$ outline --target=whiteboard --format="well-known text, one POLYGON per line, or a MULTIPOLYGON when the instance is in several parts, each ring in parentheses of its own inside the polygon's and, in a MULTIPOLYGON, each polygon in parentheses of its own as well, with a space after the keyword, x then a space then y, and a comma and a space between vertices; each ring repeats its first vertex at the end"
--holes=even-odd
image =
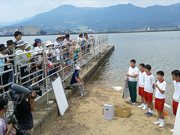
POLYGON ((174 135, 180 135, 180 127, 179 129, 180 125, 180 103, 179 103, 176 115, 175 123, 174 128, 174 135))
POLYGON ((61 115, 62 116, 63 116, 69 105, 68 104, 65 93, 64 94, 64 90, 61 82, 61 78, 59 76, 52 84, 54 92, 58 106, 59 111, 61 115))

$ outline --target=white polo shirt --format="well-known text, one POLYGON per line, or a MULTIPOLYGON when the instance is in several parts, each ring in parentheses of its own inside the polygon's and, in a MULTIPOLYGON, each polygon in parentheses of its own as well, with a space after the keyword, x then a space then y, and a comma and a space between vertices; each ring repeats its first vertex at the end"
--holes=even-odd
MULTIPOLYGON (((161 83, 158 79, 157 84, 161 90, 165 92, 166 91, 166 87, 167 85, 166 81, 162 80, 161 83)), ((165 99, 165 93, 163 94, 161 93, 157 87, 156 86, 156 90, 155 97, 159 99, 165 99)))
POLYGON ((173 97, 174 101, 179 102, 180 102, 180 80, 179 82, 175 81, 174 80, 174 85, 175 91, 173 97))
MULTIPOLYGON (((128 72, 128 74, 133 75, 138 75, 139 70, 138 69, 137 67, 132 68, 130 65, 128 72)), ((132 77, 129 76, 128 78, 130 82, 136 82, 137 80, 137 76, 136 78, 132 77)))
POLYGON ((146 73, 144 88, 144 92, 145 91, 149 93, 153 93, 153 85, 155 82, 154 76, 153 76, 151 72, 148 76, 146 73))
POLYGON ((139 71, 139 87, 145 88, 144 87, 145 79, 146 73, 143 71, 139 71))

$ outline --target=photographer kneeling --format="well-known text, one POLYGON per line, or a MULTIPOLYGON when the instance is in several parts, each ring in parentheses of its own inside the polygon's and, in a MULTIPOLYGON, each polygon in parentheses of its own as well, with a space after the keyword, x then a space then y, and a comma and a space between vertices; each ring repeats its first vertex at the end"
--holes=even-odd
POLYGON ((28 95, 28 102, 24 97, 22 100, 19 105, 18 103, 16 108, 15 115, 18 122, 18 128, 23 131, 25 131, 31 134, 34 131, 32 130, 34 126, 32 113, 30 113, 34 111, 35 102, 36 92, 32 91, 34 92, 30 92, 32 93, 28 95))
POLYGON ((12 131, 12 124, 8 124, 8 123, 5 117, 4 116, 4 115, 8 108, 8 99, 4 98, 5 97, 0 97, 0 135, 15 135, 16 133, 12 131))

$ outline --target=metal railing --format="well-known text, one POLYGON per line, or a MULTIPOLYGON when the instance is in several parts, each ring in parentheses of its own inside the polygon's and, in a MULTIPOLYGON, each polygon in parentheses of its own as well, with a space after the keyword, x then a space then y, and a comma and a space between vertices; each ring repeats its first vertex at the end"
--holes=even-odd
POLYGON ((43 95, 36 98, 36 101, 45 96, 47 96, 47 104, 49 101, 49 92, 52 90, 51 83, 53 81, 58 77, 60 76, 63 84, 64 86, 64 82, 73 74, 75 66, 79 66, 81 67, 86 66, 88 69, 88 67, 95 58, 99 58, 101 54, 102 53, 103 53, 108 44, 108 36, 106 35, 99 35, 97 36, 91 36, 88 41, 89 42, 81 43, 76 43, 69 45, 70 44, 65 44, 54 47, 48 48, 44 48, 41 52, 36 55, 32 55, 36 52, 40 52, 38 51, 40 50, 36 51, 35 50, 16 55, 17 54, 1 57, 0 56, 0 60, 7 58, 5 59, 13 58, 13 62, 8 64, 2 65, 0 65, 0 80, 1 78, 0 96, 6 94, 7 94, 11 91, 11 87, 10 86, 14 83, 18 83, 22 85, 35 86, 40 86, 43 91, 43 95), (3 75, 8 73, 11 78, 11 80, 9 79, 8 83, 5 84, 3 81, 3 75), (21 55, 25 58, 21 60, 20 61, 16 61, 16 57, 21 55), (28 59, 27 58, 26 54, 30 54, 31 52, 32 56, 32 57, 28 59), (8 70, 2 71, 2 68, 6 68, 4 67, 9 67, 8 70), (25 60, 27 61, 23 64, 20 64, 20 63, 25 60), (39 60, 39 58, 40 57, 43 59, 39 60))

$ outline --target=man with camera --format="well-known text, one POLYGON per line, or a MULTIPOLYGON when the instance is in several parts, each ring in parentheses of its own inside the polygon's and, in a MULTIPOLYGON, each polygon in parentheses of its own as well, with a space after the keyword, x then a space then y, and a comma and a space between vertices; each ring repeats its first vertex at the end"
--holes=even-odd
POLYGON ((12 131, 12 124, 8 124, 8 123, 5 117, 4 116, 4 115, 8 108, 8 99, 3 97, 0 97, 0 135, 15 135, 16 133, 12 131))
POLYGON ((23 97, 20 103, 21 104, 17 104, 16 111, 15 110, 15 115, 17 119, 18 123, 18 128, 23 131, 25 131, 29 133, 32 133, 32 130, 34 126, 32 113, 30 113, 34 111, 35 103, 36 92, 32 91, 31 94, 28 95, 28 100, 27 100, 24 98, 23 97))

